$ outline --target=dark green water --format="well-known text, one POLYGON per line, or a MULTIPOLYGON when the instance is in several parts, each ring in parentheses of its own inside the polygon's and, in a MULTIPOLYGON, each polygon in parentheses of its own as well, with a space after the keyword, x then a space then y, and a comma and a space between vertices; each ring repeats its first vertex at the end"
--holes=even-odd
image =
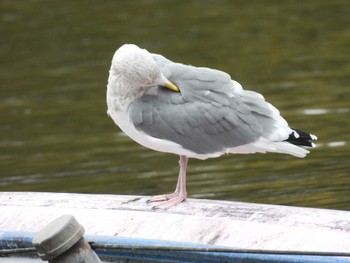
POLYGON ((134 43, 153 52, 162 54, 175 61, 198 66, 207 66, 228 72, 247 89, 258 91, 277 107, 292 126, 314 133, 319 137, 318 146, 304 159, 278 154, 233 155, 204 161, 190 160, 188 171, 188 191, 190 197, 343 209, 350 210, 350 4, 347 0, 282 1, 68 1, 0 0, 0 191, 41 191, 154 195, 174 191, 178 170, 178 156, 155 152, 139 146, 120 132, 106 114, 105 94, 110 61, 115 50, 124 43, 134 43))

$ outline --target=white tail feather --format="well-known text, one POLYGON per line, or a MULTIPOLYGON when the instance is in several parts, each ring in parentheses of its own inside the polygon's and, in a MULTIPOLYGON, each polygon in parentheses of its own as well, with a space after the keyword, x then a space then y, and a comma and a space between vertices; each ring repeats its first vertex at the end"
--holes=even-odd
POLYGON ((301 158, 305 157, 309 152, 309 151, 305 149, 298 146, 296 146, 287 142, 275 142, 268 140, 264 138, 260 138, 259 140, 253 143, 240 146, 228 149, 227 153, 241 154, 260 153, 272 152, 288 154, 301 158))

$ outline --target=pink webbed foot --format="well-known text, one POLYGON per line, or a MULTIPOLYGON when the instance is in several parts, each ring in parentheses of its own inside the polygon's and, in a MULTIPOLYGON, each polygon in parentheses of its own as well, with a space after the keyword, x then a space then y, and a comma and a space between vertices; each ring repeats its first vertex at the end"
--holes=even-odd
POLYGON ((186 194, 174 192, 175 193, 162 195, 152 197, 152 198, 147 201, 148 203, 155 202, 162 202, 152 207, 152 209, 167 209, 180 203, 186 200, 186 194))
POLYGON ((161 202, 153 207, 153 209, 167 209, 180 203, 186 200, 187 195, 186 188, 186 171, 188 159, 186 156, 180 156, 180 160, 179 162, 180 166, 180 170, 176 189, 174 193, 170 194, 155 196, 147 201, 148 203, 153 202, 161 202))

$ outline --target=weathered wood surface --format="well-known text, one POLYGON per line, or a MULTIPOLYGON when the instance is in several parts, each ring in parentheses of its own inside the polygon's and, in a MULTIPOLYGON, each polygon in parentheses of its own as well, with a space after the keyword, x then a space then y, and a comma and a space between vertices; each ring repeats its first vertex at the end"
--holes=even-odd
POLYGON ((147 196, 94 195, 84 194, 49 193, 7 192, 0 192, 0 231, 38 231, 51 221, 64 214, 73 214, 84 227, 87 234, 145 238, 220 245, 246 249, 286 250, 295 251, 340 252, 350 252, 350 211, 344 211, 257 204, 237 202, 190 199, 186 202, 165 211, 152 209, 152 205, 146 203, 147 196))

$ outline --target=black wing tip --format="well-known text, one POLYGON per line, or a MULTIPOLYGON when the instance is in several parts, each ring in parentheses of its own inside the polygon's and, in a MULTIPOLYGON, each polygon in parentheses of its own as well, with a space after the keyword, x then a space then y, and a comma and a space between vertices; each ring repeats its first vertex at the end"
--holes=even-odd
POLYGON ((317 136, 308 133, 295 128, 292 128, 291 126, 292 132, 286 141, 292 144, 299 146, 315 147, 316 146, 315 143, 311 142, 314 140, 317 140, 317 136))

